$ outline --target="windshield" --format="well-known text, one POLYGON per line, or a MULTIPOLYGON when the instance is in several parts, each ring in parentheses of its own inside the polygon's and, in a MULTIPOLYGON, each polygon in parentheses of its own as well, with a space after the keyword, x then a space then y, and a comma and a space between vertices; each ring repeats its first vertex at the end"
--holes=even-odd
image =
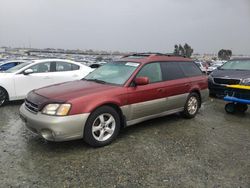
POLYGON ((111 63, 108 63, 100 67, 86 76, 84 79, 98 82, 103 83, 108 83, 120 85, 126 84, 125 83, 133 73, 139 65, 139 63, 129 62, 115 62, 111 63))
POLYGON ((11 68, 4 72, 9 73, 13 73, 17 71, 30 64, 30 62, 25 62, 27 63, 22 63, 16 66, 11 68))
POLYGON ((250 70, 250 60, 231 60, 233 61, 229 61, 222 66, 221 65, 220 69, 231 70, 250 70))

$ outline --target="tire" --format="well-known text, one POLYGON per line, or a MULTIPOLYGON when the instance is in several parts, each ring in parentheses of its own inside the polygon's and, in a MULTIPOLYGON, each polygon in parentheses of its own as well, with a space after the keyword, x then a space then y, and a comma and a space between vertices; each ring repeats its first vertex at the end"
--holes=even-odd
POLYGON ((120 130, 120 118, 118 112, 113 108, 109 106, 102 106, 91 113, 90 117, 89 117, 85 126, 84 133, 84 138, 83 138, 85 142, 94 147, 101 147, 110 144, 117 136, 120 130))
POLYGON ((4 105, 8 100, 8 95, 5 89, 4 89, 0 87, 0 107, 4 105))
POLYGON ((225 111, 230 114, 232 114, 236 113, 236 105, 233 103, 227 103, 225 106, 225 111))
POLYGON ((201 105, 201 101, 199 95, 196 93, 191 93, 188 97, 186 103, 184 107, 184 111, 182 113, 183 117, 187 118, 188 119, 194 118, 198 112, 201 105))
POLYGON ((236 106, 236 110, 241 113, 245 113, 247 111, 248 107, 248 105, 246 104, 237 103, 236 106))

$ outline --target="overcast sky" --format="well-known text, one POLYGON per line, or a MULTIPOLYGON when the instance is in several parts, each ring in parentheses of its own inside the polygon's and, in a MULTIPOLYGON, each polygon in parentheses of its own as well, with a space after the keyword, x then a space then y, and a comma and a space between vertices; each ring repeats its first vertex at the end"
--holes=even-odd
POLYGON ((147 51, 172 52, 174 44, 181 44, 188 43, 193 47, 196 53, 217 53, 220 48, 232 49, 234 54, 250 54, 250 0, 0 0, 0 46, 24 47, 51 48, 82 49, 111 50, 117 50, 126 52, 131 51, 136 51, 140 52, 147 51))

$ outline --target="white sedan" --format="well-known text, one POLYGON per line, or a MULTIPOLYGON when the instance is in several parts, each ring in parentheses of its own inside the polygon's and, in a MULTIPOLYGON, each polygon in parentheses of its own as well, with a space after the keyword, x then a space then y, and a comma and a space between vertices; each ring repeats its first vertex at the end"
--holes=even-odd
POLYGON ((76 80, 79 80, 83 78, 92 71, 95 70, 80 63, 69 60, 59 59, 43 59, 41 60, 33 60, 16 66, 0 74, 0 106, 4 104, 6 101, 10 101, 24 99, 29 91, 46 86, 59 83, 76 80))

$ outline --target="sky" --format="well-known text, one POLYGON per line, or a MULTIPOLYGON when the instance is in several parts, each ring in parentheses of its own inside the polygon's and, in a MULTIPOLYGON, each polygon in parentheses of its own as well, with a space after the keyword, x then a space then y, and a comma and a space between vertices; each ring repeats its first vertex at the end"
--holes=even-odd
POLYGON ((181 44, 188 43, 193 48, 195 53, 216 53, 221 49, 231 49, 234 54, 250 54, 250 0, 0 0, 0 46, 21 47, 48 48, 80 49, 84 50, 88 49, 127 52, 172 52, 175 44, 181 44))

